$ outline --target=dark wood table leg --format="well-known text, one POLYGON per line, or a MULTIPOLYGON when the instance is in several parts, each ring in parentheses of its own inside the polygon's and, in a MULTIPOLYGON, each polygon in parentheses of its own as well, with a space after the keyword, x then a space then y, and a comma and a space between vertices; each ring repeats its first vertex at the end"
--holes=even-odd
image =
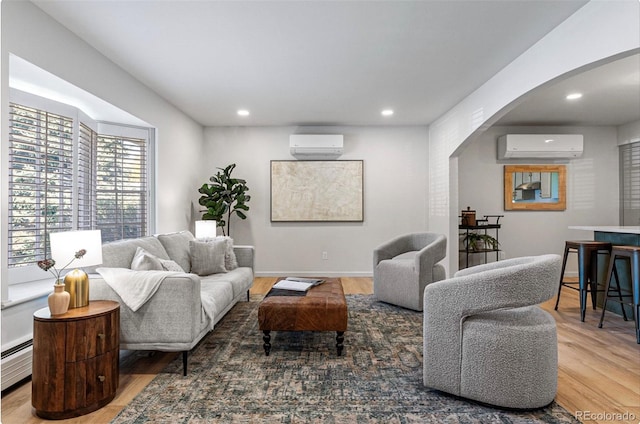
POLYGON ((338 331, 336 337, 337 356, 341 356, 344 346, 343 341, 344 343, 344 332, 340 331, 338 331))
POLYGON ((270 341, 271 337, 270 334, 270 330, 264 330, 263 333, 263 339, 264 343, 263 345, 265 352, 266 356, 269 356, 270 351, 271 347, 270 341))

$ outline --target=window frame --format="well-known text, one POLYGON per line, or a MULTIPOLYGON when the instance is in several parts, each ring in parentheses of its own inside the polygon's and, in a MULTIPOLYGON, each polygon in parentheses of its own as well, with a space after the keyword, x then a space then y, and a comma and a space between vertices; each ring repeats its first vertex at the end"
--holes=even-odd
POLYGON ((640 211, 636 217, 632 216, 626 216, 625 211, 630 210, 640 210, 640 140, 636 140, 629 143, 619 145, 619 153, 620 191, 619 197, 620 201, 620 225, 627 226, 635 226, 640 225, 640 211))
MULTIPOLYGON (((73 122, 73 129, 72 144, 73 154, 71 163, 72 173, 72 220, 71 229, 88 229, 86 223, 82 223, 79 214, 82 182, 78 175, 80 148, 80 140, 81 124, 98 134, 119 135, 125 137, 144 138, 146 142, 146 223, 143 233, 152 234, 154 229, 155 221, 155 176, 156 172, 155 153, 155 129, 110 122, 101 122, 93 120, 81 110, 69 105, 10 88, 9 102, 59 115, 63 115, 71 118, 73 122)), ((8 286, 34 281, 46 280, 49 275, 45 273, 34 264, 25 266, 17 266, 9 265, 8 257, 12 249, 8 243, 6 251, 8 286)), ((92 219, 91 226, 97 229, 96 222, 92 219)), ((11 208, 10 195, 6 207, 11 208)), ((8 194, 11 190, 11 182, 8 181, 8 194)), ((7 230, 11 224, 7 219, 7 230)))

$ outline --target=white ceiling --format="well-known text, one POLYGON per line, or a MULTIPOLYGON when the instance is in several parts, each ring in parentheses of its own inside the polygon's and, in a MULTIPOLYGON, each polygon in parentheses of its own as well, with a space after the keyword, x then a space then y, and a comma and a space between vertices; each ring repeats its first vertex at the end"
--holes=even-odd
POLYGON ((536 90, 519 105, 500 119, 495 125, 611 125, 615 126, 640 120, 640 53, 582 72, 558 82, 553 82, 536 90), (569 94, 578 92, 584 96, 578 100, 567 101, 565 97, 569 94))
MULTIPOLYGON (((540 1, 536 0, 380 1, 100 1, 33 0, 35 4, 128 72, 203 125, 426 125, 438 118, 586 3, 586 0, 540 1), (238 108, 250 109, 251 115, 242 119, 235 114, 238 108), (396 114, 386 118, 379 115, 382 108, 393 108, 396 114)), ((535 120, 532 111, 540 109, 538 115, 543 116, 547 109, 538 105, 532 97, 533 107, 522 115, 513 115, 513 122, 535 120)), ((560 119, 557 111, 544 119, 560 119)))

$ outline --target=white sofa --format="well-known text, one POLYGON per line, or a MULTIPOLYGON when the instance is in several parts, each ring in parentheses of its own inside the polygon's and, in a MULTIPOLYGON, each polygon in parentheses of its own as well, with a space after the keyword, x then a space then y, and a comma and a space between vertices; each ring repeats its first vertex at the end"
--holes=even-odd
POLYGON ((95 270, 102 268, 123 268, 130 269, 134 257, 139 247, 152 255, 164 261, 171 260, 180 265, 185 271, 191 271, 190 242, 196 240, 189 231, 179 232, 119 241, 103 244, 103 265, 86 270, 90 274, 90 300, 112 300, 120 302, 120 349, 134 350, 183 351, 184 375, 187 373, 187 354, 239 300, 248 300, 248 292, 253 283, 253 272, 254 250, 253 246, 232 246, 237 262, 237 268, 229 271, 200 276, 189 272, 170 273, 160 284, 156 292, 135 312, 125 304, 120 296, 95 270), (207 300, 208 314, 203 308, 202 298, 206 296, 207 300))

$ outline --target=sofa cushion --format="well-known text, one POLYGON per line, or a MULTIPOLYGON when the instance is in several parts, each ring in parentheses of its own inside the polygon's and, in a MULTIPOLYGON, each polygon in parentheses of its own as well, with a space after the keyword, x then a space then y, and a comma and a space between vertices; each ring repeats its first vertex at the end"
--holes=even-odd
POLYGON ((201 276, 205 276, 217 273, 225 273, 226 271, 224 264, 226 242, 223 240, 214 240, 210 242, 204 242, 192 240, 189 244, 191 260, 191 272, 201 276))
POLYGON ((157 237, 169 256, 167 259, 171 259, 180 265, 185 272, 191 272, 191 267, 189 247, 189 242, 196 239, 189 231, 182 231, 178 232, 157 235, 157 237))
POLYGON ((218 273, 202 277, 201 280, 203 286, 208 283, 224 281, 229 282, 233 289, 233 297, 236 298, 245 294, 251 287, 253 283, 253 273, 251 268, 247 267, 239 267, 226 273, 218 273))
POLYGON ((134 257, 132 261, 130 266, 131 270, 137 270, 141 271, 146 270, 163 270, 162 264, 156 256, 151 254, 142 248, 138 246, 134 257))
POLYGON ((148 252, 161 259, 170 259, 162 244, 153 236, 141 237, 143 238, 120 240, 103 244, 102 249, 103 263, 97 266, 84 268, 87 273, 95 273, 96 267, 107 267, 130 268, 133 259, 138 247, 141 247, 148 252))
POLYGON ((234 299, 232 286, 229 282, 223 281, 216 281, 218 282, 202 283, 201 288, 201 296, 203 304, 210 305, 214 308, 209 311, 215 318, 226 309, 227 309, 234 299))

